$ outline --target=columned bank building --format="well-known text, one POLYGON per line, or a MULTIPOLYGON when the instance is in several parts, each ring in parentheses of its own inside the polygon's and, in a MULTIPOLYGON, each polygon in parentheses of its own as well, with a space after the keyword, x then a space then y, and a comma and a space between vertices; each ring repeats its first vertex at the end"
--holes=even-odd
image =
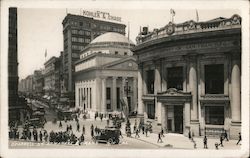
POLYGON ((136 111, 137 105, 137 80, 138 68, 135 57, 133 56, 133 52, 129 49, 135 46, 128 38, 121 34, 113 32, 109 32, 101 35, 94 39, 86 48, 82 50, 79 60, 75 64, 75 72, 74 76, 76 80, 75 85, 75 97, 76 101, 75 108, 87 112, 93 118, 95 112, 106 114, 110 114, 116 112, 120 113, 125 111, 124 103, 120 100, 126 100, 126 112, 129 113, 136 111))
POLYGON ((241 17, 234 15, 230 18, 225 18, 221 17, 203 22, 188 21, 183 23, 177 24, 170 22, 165 26, 159 29, 155 29, 150 33, 146 27, 137 37, 137 46, 133 49, 138 61, 138 114, 146 119, 156 119, 158 125, 168 132, 181 133, 187 136, 189 131, 195 136, 209 135, 214 136, 219 135, 226 130, 231 138, 238 138, 238 134, 241 130, 241 17))

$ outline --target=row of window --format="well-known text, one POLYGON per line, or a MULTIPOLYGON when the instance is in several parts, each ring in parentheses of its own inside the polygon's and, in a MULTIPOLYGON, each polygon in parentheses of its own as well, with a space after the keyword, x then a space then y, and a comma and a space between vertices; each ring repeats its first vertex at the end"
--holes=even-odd
POLYGON ((86 31, 82 30, 73 29, 71 30, 72 34, 76 34, 89 36, 92 34, 90 33, 92 32, 88 31, 84 30, 86 31))
POLYGON ((70 21, 70 25, 78 27, 78 26, 88 28, 90 28, 91 24, 88 22, 80 22, 74 21, 70 21))
POLYGON ((86 43, 90 43, 92 41, 88 38, 84 38, 80 37, 79 38, 75 37, 72 37, 72 42, 86 43))
MULTIPOLYGON (((224 65, 222 64, 216 64, 214 65, 205 65, 205 93, 208 94, 224 94, 224 65)), ((183 90, 183 67, 170 67, 172 68, 167 68, 167 74, 166 78, 167 84, 167 88, 175 88, 179 90, 183 90)), ((146 79, 147 89, 147 93, 149 94, 153 94, 154 92, 154 79, 155 81, 154 74, 154 70, 148 70, 146 73, 147 78, 146 79)))
POLYGON ((82 46, 76 45, 72 45, 72 49, 75 50, 82 50, 86 47, 82 46))
MULTIPOLYGON (((98 25, 94 24, 92 25, 93 29, 98 29, 107 31, 111 31, 123 33, 125 32, 125 30, 121 28, 111 26, 107 25, 98 25)), ((75 21, 70 21, 70 25, 74 26, 79 27, 79 26, 85 28, 91 28, 91 23, 87 22, 84 21, 84 22, 79 21, 81 22, 75 21)))

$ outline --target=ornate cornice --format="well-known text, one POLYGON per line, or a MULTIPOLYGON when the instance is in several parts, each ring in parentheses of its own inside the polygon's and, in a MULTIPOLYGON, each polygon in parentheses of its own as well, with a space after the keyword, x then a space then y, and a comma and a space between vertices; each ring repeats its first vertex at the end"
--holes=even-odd
POLYGON ((230 101, 229 97, 228 95, 220 94, 208 94, 200 96, 200 102, 202 103, 201 105, 213 103, 217 104, 216 103, 220 104, 218 103, 227 103, 227 105, 230 101))
POLYGON ((158 92, 157 95, 165 95, 180 96, 185 96, 183 95, 188 96, 192 94, 189 92, 185 92, 178 90, 174 88, 171 88, 167 89, 168 90, 162 92, 158 92))
POLYGON ((184 23, 175 24, 171 22, 169 22, 166 26, 159 29, 154 29, 154 31, 149 33, 145 35, 139 34, 136 39, 137 40, 137 44, 141 44, 152 40, 164 37, 175 35, 195 33, 201 32, 205 32, 217 30, 221 30, 235 28, 241 28, 241 18, 239 15, 235 14, 231 18, 225 19, 227 18, 221 18, 221 17, 211 20, 203 22, 196 22, 192 20, 184 22, 184 23))

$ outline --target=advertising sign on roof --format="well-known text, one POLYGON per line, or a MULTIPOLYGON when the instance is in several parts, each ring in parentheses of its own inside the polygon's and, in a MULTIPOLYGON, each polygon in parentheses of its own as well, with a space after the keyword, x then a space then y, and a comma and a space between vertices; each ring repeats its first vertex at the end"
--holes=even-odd
POLYGON ((121 22, 121 17, 117 17, 117 16, 110 15, 110 13, 99 11, 95 11, 95 12, 83 10, 83 16, 91 17, 96 18, 98 18, 106 20, 116 21, 121 22))

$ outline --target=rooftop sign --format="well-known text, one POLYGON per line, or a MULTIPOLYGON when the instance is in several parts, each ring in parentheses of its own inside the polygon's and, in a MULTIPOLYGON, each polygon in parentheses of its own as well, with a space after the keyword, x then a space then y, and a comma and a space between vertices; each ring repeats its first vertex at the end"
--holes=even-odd
POLYGON ((121 22, 121 17, 114 16, 110 15, 110 13, 99 11, 92 12, 90 11, 83 10, 83 16, 91 17, 96 18, 100 18, 102 19, 116 21, 121 22))

